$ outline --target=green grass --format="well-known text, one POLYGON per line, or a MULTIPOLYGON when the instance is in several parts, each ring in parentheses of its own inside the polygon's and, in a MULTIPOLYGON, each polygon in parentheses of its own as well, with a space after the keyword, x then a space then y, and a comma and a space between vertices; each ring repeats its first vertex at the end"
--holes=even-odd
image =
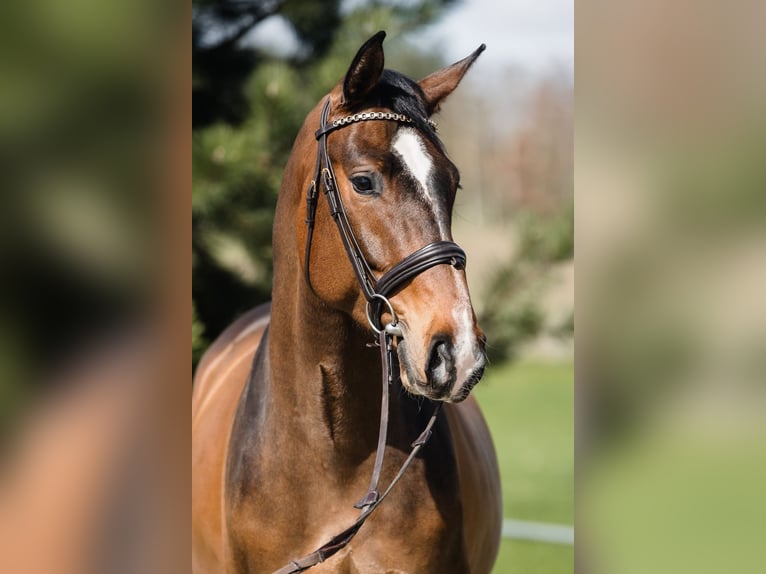
MULTIPOLYGON (((573 370, 572 363, 551 363, 523 361, 517 363, 493 366, 475 392, 492 432, 499 459, 502 480, 504 517, 515 519, 571 525, 574 520, 573 370)), ((573 572, 573 550, 572 546, 504 540, 493 574, 528 573, 560 574, 573 572)))
POLYGON ((574 570, 573 559, 573 546, 559 545, 535 542, 504 539, 501 543, 500 551, 493 570, 493 574, 558 574, 562 573, 571 574, 574 570))

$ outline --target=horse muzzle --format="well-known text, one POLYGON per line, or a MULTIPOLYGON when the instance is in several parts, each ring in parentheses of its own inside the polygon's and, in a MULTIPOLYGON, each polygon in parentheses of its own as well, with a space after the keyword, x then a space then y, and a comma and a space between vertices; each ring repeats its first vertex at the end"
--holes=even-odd
POLYGON ((483 335, 466 337, 438 334, 431 337, 429 342, 420 349, 415 336, 406 327, 403 331, 404 336, 398 343, 397 347, 402 383, 411 394, 424 396, 432 400, 455 403, 465 400, 473 388, 482 378, 487 362, 483 335))

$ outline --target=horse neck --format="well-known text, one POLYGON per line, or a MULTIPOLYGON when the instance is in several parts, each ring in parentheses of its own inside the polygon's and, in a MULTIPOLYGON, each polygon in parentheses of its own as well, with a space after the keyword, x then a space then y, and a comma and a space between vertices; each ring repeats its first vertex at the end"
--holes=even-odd
MULTIPOLYGON (((361 458, 376 448, 381 397, 381 363, 379 349, 366 347, 376 339, 371 331, 356 324, 349 315, 322 302, 306 283, 300 262, 304 247, 294 230, 305 216, 305 192, 313 175, 313 158, 317 152, 313 131, 319 120, 319 105, 309 115, 297 138, 285 171, 275 217, 274 236, 274 278, 269 346, 270 380, 269 400, 274 412, 292 414, 291 425, 302 425, 301 434, 318 453, 330 448, 337 453, 361 458)), ((315 235, 338 233, 326 210, 319 207, 315 235)), ((342 251, 335 260, 337 266, 350 265, 342 251)), ((399 424, 398 417, 392 416, 390 423, 395 431, 399 424)), ((281 428, 272 428, 273 433, 288 432, 281 428)), ((276 421, 275 427, 284 426, 284 421, 276 421)), ((397 398, 392 396, 391 401, 395 407, 397 398)), ((321 276, 315 276, 313 281, 321 281, 321 276)))
MULTIPOLYGON (((379 350, 365 346, 375 338, 357 326, 348 315, 322 304, 306 288, 302 276, 297 276, 290 282, 294 289, 275 289, 269 340, 270 392, 274 412, 291 413, 291 425, 302 425, 301 436, 311 448, 318 451, 333 450, 335 454, 363 460, 376 446, 380 400, 381 364, 379 350)), ((284 424, 284 419, 276 424, 284 424)))

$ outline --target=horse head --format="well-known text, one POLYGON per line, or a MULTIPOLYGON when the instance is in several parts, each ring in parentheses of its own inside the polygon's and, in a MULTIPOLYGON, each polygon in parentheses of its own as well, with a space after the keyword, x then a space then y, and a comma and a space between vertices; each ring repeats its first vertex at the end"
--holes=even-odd
MULTIPOLYGON (((314 295, 324 304, 347 313, 358 324, 367 327, 369 293, 360 288, 359 273, 354 274, 353 259, 332 221, 339 216, 333 202, 338 200, 360 253, 375 282, 410 255, 429 244, 452 245, 451 224, 452 209, 459 186, 459 171, 448 157, 430 119, 483 50, 483 45, 468 57, 417 82, 384 67, 383 31, 368 40, 359 50, 343 80, 330 92, 319 122, 319 107, 308 118, 295 149, 304 154, 305 184, 310 196, 322 185, 309 175, 316 145, 310 136, 322 125, 326 140, 318 146, 320 157, 324 146, 333 181, 325 184, 337 186, 337 199, 318 202, 313 247, 303 219, 296 218, 298 241, 309 244, 303 270, 314 295)), ((397 320, 396 348, 399 359, 402 383, 409 393, 447 402, 463 401, 482 376, 487 361, 484 334, 478 325, 469 294, 465 273, 461 265, 435 264, 400 283, 388 298, 397 320)), ((323 164, 318 158, 315 175, 325 178, 323 164)), ((382 305, 383 322, 391 319, 387 305, 382 305)))

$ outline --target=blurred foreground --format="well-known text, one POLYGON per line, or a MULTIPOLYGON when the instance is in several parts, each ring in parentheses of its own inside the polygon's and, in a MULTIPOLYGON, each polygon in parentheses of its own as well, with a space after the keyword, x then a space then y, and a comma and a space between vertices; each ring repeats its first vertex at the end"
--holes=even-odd
POLYGON ((0 571, 9 573, 188 572, 188 389, 189 261, 188 248, 189 168, 190 67, 187 47, 188 12, 174 15, 152 2, 117 4, 78 0, 71 2, 4 3, 0 10, 2 41, 0 101, 0 269, 0 449, 0 571))

